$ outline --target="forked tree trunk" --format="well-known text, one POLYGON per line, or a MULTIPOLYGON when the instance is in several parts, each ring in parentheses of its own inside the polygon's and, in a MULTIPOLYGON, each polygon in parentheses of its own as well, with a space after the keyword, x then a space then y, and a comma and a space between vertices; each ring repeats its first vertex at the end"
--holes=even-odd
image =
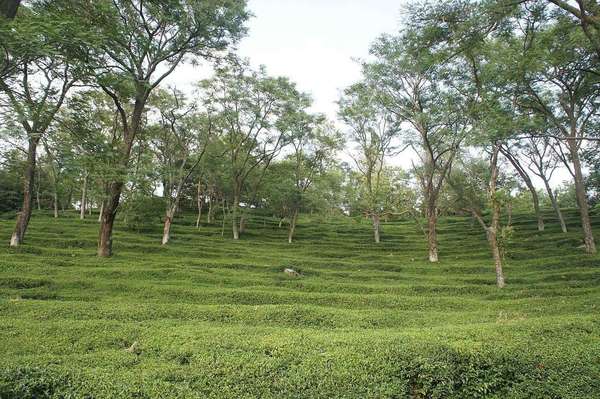
POLYGON ((380 243, 380 218, 378 214, 374 213, 372 215, 373 232, 374 234, 374 239, 375 243, 380 243))
POLYGON ((80 211, 80 219, 83 220, 85 219, 85 215, 87 203, 87 191, 88 175, 89 174, 85 173, 84 176, 82 188, 81 204, 80 211))
POLYGON ((101 225, 99 234, 98 249, 98 256, 103 257, 108 257, 112 256, 112 235, 114 223, 116 216, 122 190, 123 186, 123 182, 111 182, 108 191, 108 196, 105 201, 101 215, 101 225))
POLYGON ((439 261, 438 255, 437 228, 437 210, 436 206, 431 202, 428 206, 427 210, 428 228, 427 232, 429 251, 429 262, 435 263, 439 261))
POLYGON ((590 219, 587 198, 579 155, 578 147, 575 140, 569 140, 568 144, 573 164, 574 179, 575 183, 577 201, 579 209, 584 236, 585 249, 588 254, 596 254, 596 247, 590 219))
POLYGON ((33 193, 35 181, 36 160, 37 152, 37 146, 39 142, 39 137, 34 137, 29 139, 28 148, 28 154, 23 186, 23 201, 20 214, 18 214, 15 228, 11 237, 10 246, 12 247, 16 247, 22 244, 31 216, 32 211, 33 193))
POLYGON ((297 209, 296 209, 293 214, 290 222, 290 226, 288 236, 288 244, 292 244, 295 232, 299 210, 297 209))
POLYGON ((555 211, 559 220, 561 227, 563 233, 567 233, 568 231, 564 217, 558 203, 556 196, 552 190, 549 183, 548 179, 544 178, 543 179, 545 186, 547 192, 551 201, 553 208, 555 211))
POLYGON ((496 283, 499 288, 503 288, 505 285, 505 281, 503 271, 502 256, 498 242, 498 234, 500 226, 500 204, 497 198, 496 192, 498 173, 499 175, 498 164, 498 147, 496 146, 493 152, 491 162, 491 172, 489 188, 489 196, 492 209, 492 216, 490 226, 487 233, 488 240, 490 245, 495 265, 496 279, 496 283))

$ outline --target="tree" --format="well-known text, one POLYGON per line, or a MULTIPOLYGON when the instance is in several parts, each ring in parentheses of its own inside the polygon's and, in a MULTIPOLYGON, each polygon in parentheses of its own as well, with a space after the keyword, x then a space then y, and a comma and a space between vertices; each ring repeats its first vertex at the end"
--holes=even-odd
POLYGON ((157 92, 151 102, 155 105, 160 115, 160 120, 159 124, 149 127, 153 134, 152 142, 159 166, 159 171, 163 184, 163 196, 166 202, 166 207, 163 232, 162 245, 166 245, 169 241, 172 222, 175 214, 178 209, 185 186, 200 163, 206 150, 212 129, 211 122, 203 115, 197 113, 193 104, 187 104, 184 96, 176 90, 171 93, 166 91, 157 92))
MULTIPOLYGON (((74 22, 67 17, 66 22, 60 18, 60 14, 50 7, 46 8, 42 5, 31 12, 32 19, 46 19, 47 29, 32 36, 16 34, 19 39, 24 41, 35 37, 32 47, 36 50, 28 50, 13 60, 13 68, 10 74, 0 75, 0 107, 10 110, 4 114, 5 122, 19 127, 24 131, 27 142, 27 160, 23 177, 23 201, 11 239, 10 246, 17 247, 23 242, 32 211, 35 183, 35 176, 37 157, 37 147, 53 122, 57 113, 62 106, 70 89, 79 78, 81 71, 72 64, 70 43, 57 41, 55 36, 58 24, 63 24, 65 34, 69 34, 74 22), (44 46, 38 42, 45 42, 44 46)), ((8 50, 11 54, 19 52, 24 43, 16 40, 8 44, 14 46, 8 50)), ((19 31, 18 17, 14 24, 19 31)))
POLYGON ((463 111, 455 107, 455 93, 447 92, 447 86, 440 84, 442 75, 439 68, 443 64, 437 55, 420 44, 419 32, 409 30, 398 36, 382 36, 370 51, 378 60, 365 66, 365 75, 375 84, 386 107, 397 119, 398 124, 403 124, 402 134, 406 143, 411 147, 418 156, 421 163, 414 170, 423 192, 425 211, 428 224, 427 230, 430 262, 438 262, 437 220, 438 216, 437 202, 442 188, 466 131, 466 126, 462 116, 463 111))
POLYGON ((204 59, 213 58, 238 40, 245 31, 243 24, 248 17, 244 0, 218 0, 209 2, 170 0, 154 2, 115 0, 90 1, 82 0, 71 3, 81 17, 83 25, 93 25, 99 37, 93 44, 90 54, 84 62, 88 63, 96 82, 113 101, 119 116, 121 134, 114 137, 113 146, 121 156, 115 166, 121 171, 108 187, 107 199, 104 204, 98 244, 98 256, 106 257, 112 255, 112 231, 124 184, 124 176, 129 166, 131 153, 136 139, 144 124, 144 113, 149 96, 177 67, 188 56, 196 56, 204 59))
POLYGON ((224 147, 223 156, 226 160, 231 188, 232 230, 234 241, 239 239, 239 228, 238 221, 240 210, 240 204, 245 184, 251 173, 258 172, 261 177, 287 140, 279 124, 286 113, 294 111, 293 106, 303 96, 287 78, 274 78, 267 75, 264 67, 257 71, 250 70, 246 62, 234 61, 217 69, 213 78, 201 82, 200 87, 209 115, 224 147))
POLYGON ((548 123, 550 136, 559 140, 566 148, 567 153, 560 153, 560 158, 573 176, 584 236, 585 251, 590 254, 596 254, 596 247, 592 231, 582 166, 581 154, 586 145, 586 138, 592 136, 596 121, 600 95, 600 81, 599 76, 591 72, 596 62, 596 56, 584 42, 581 31, 571 29, 569 23, 560 19, 532 27, 528 33, 533 38, 529 46, 523 47, 519 41, 514 42, 514 51, 521 70, 519 89, 523 94, 517 98, 520 108, 539 114, 548 123))
POLYGON ((377 93, 368 82, 362 82, 353 85, 346 89, 342 98, 339 102, 339 117, 349 128, 348 136, 351 142, 355 143, 359 154, 355 161, 356 166, 361 174, 366 192, 366 202, 364 212, 372 220, 374 239, 376 243, 380 243, 380 219, 385 209, 383 205, 384 195, 383 187, 384 183, 383 173, 385 166, 385 159, 393 153, 394 149, 393 141, 399 130, 399 124, 391 112, 378 101, 377 93))

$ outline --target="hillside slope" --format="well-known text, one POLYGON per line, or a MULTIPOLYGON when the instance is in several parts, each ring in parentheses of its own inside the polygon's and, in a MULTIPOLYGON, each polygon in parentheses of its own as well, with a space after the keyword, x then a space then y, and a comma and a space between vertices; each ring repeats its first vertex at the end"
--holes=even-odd
MULTIPOLYGON (((143 234, 117 228, 113 259, 96 259, 97 222, 67 217, 55 220, 46 216, 34 215, 25 245, 17 250, 0 247, 0 398, 88 397, 299 398, 327 397, 420 398, 600 398, 600 258, 582 254, 576 213, 568 213, 571 233, 564 235, 548 213, 547 231, 538 234, 533 218, 523 214, 515 218, 516 233, 505 268, 507 287, 501 291, 495 287, 494 272, 485 238, 479 226, 466 218, 447 218, 440 223, 440 264, 427 263, 425 240, 410 221, 384 224, 381 245, 372 244, 369 223, 349 219, 301 221, 295 245, 286 244, 286 229, 278 229, 274 221, 254 217, 240 242, 222 238, 220 225, 194 229, 192 217, 176 220, 171 245, 160 247, 160 227, 143 234), (291 278, 282 271, 291 267, 302 274, 291 278)), ((8 242, 14 221, 0 221, 0 240, 8 242)))

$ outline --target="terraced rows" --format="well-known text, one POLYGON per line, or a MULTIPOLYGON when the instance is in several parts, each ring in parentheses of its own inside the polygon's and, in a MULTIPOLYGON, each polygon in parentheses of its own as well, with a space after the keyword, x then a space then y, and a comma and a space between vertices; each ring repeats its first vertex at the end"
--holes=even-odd
MULTIPOLYGON (((498 291, 484 233, 469 218, 445 218, 440 225, 440 264, 428 264, 423 236, 411 222, 384 223, 381 246, 372 243, 367 220, 302 218, 296 244, 286 244, 286 230, 277 228, 276 221, 255 214, 249 223, 248 231, 238 243, 221 236, 221 226, 205 226, 196 231, 191 216, 177 219, 170 246, 160 247, 160 225, 144 234, 116 229, 114 258, 105 260, 94 257, 97 225, 93 220, 80 221, 73 215, 56 220, 42 214, 33 217, 26 245, 17 250, 0 248, 0 397, 288 397, 600 397, 600 259, 582 254, 576 212, 568 212, 569 234, 562 234, 549 211, 546 231, 539 233, 531 215, 515 216, 516 231, 505 266, 508 288, 498 291), (302 273, 300 278, 289 277, 281 271, 289 266, 302 273)), ((0 238, 8 242, 13 221, 0 221, 0 238)), ((595 216, 594 225, 600 227, 600 217, 595 216)))

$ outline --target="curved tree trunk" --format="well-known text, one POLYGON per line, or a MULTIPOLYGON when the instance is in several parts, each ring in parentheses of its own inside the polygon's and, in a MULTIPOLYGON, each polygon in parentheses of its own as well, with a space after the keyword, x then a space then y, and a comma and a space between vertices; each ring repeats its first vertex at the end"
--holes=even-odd
POLYGON ((18 215, 16 224, 11 238, 10 245, 12 247, 16 247, 22 244, 31 216, 32 211, 33 193, 35 181, 36 160, 37 152, 37 146, 39 142, 39 137, 34 137, 29 139, 28 148, 28 155, 26 168, 24 176, 23 191, 23 201, 21 211, 18 215))
POLYGON ((577 143, 573 140, 569 140, 569 147, 572 159, 577 202, 578 204, 584 236, 585 249, 588 254, 595 254, 597 252, 590 219, 586 193, 579 154, 577 143))

